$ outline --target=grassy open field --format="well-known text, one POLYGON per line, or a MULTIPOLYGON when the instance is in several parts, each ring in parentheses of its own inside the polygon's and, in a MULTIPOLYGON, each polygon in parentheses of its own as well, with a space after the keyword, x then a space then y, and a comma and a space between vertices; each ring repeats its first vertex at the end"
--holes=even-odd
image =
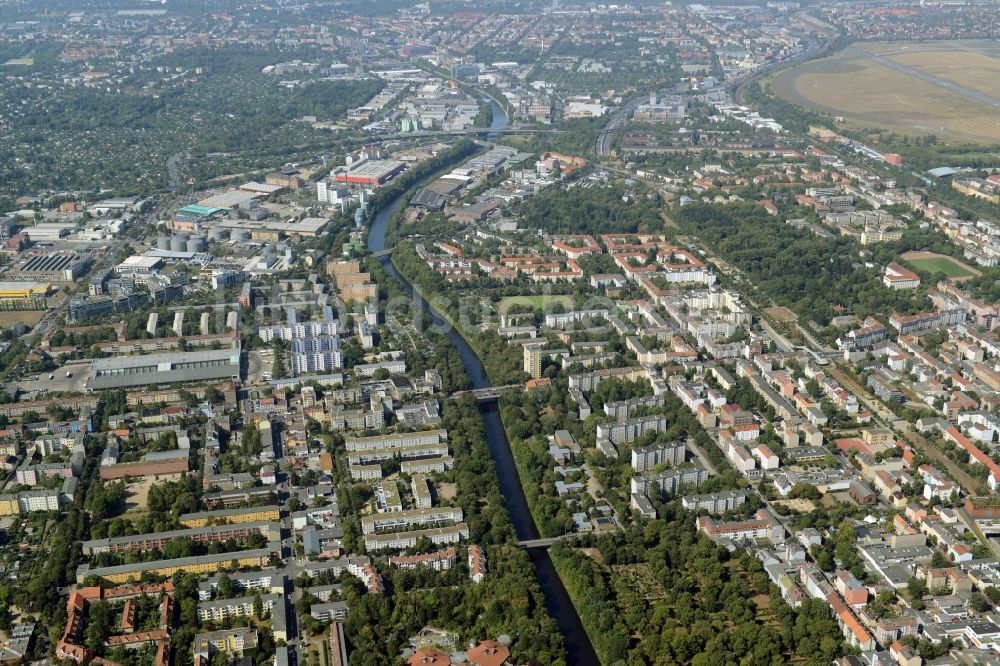
POLYGON ((29 326, 35 326, 45 314, 44 310, 30 311, 0 311, 0 328, 10 327, 19 323, 23 323, 29 326))
POLYGON ((540 309, 544 310, 556 303, 560 303, 567 309, 571 309, 573 305, 572 297, 565 295, 522 295, 520 296, 512 296, 503 298, 498 305, 498 310, 504 314, 512 307, 516 305, 529 305, 534 309, 540 309))
POLYGON ((931 75, 992 96, 1000 94, 1000 51, 994 43, 975 41, 965 41, 945 42, 938 41, 923 43, 873 43, 858 47, 862 50, 931 75))
POLYGON ((774 93, 798 105, 842 117, 848 126, 856 128, 879 128, 910 135, 934 134, 947 141, 1000 144, 1000 110, 990 99, 1000 98, 1000 51, 984 43, 955 41, 920 44, 894 43, 876 43, 848 49, 829 57, 807 62, 776 74, 771 80, 774 93))
POLYGON ((951 257, 928 252, 908 252, 901 255, 902 261, 915 270, 933 273, 942 273, 950 278, 965 279, 980 275, 979 271, 951 257))
POLYGON ((789 309, 785 307, 779 307, 770 307, 765 309, 766 313, 777 321, 784 322, 793 322, 797 320, 797 315, 789 309))
POLYGON ((29 56, 27 57, 13 58, 6 61, 3 65, 12 66, 32 66, 34 63, 34 58, 29 56))

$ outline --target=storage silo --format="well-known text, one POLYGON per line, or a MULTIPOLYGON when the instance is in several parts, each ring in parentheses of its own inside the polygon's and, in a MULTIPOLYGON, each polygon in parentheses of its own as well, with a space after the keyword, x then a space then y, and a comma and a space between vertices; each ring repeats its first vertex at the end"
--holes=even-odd
POLYGON ((157 237, 156 248, 160 250, 169 251, 171 239, 169 235, 165 234, 161 234, 157 237))
POLYGON ((177 234, 171 239, 170 246, 170 250, 174 252, 183 252, 187 251, 187 243, 189 238, 189 234, 177 234))
POLYGON ((207 252, 208 246, 206 237, 202 235, 193 235, 187 240, 187 252, 202 253, 207 252))

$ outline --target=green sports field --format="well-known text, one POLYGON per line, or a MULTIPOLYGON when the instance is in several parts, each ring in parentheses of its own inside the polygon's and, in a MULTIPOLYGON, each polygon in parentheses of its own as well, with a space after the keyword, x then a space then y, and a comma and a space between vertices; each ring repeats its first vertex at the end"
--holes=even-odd
POLYGON ((974 276, 974 272, 958 262, 950 258, 944 257, 933 257, 927 258, 906 260, 905 263, 915 270, 933 273, 943 273, 946 277, 957 278, 966 278, 974 276))
POLYGON ((512 296, 503 298, 498 305, 499 312, 504 314, 512 307, 516 305, 529 305, 534 309, 544 309, 560 302, 567 310, 573 308, 573 302, 571 297, 567 295, 522 295, 520 296, 512 296))

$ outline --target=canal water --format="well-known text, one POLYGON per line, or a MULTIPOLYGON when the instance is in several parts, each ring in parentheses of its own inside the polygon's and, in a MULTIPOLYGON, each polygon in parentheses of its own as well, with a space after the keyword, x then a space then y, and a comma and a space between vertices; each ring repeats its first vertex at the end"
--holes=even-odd
MULTIPOLYGON (((537 539, 540 535, 530 513, 496 403, 492 401, 480 405, 480 413, 484 423, 489 447, 494 460, 505 505, 519 540, 537 539)), ((555 620, 561 633, 565 638, 568 664, 587 666, 599 664, 591 643, 547 552, 543 550, 534 550, 529 553, 544 595, 548 612, 555 620)), ((491 385, 481 360, 465 339, 454 329, 447 327, 447 337, 458 351, 473 388, 486 388, 491 385)), ((404 205, 409 193, 404 193, 380 209, 372 221, 368 234, 368 249, 374 253, 384 250, 387 224, 395 212, 404 205)), ((390 256, 384 256, 379 259, 386 271, 411 296, 418 311, 428 311, 436 325, 446 326, 442 315, 423 300, 404 277, 392 265, 390 256)), ((493 111, 492 128, 501 129, 507 126, 508 120, 504 111, 495 101, 486 98, 493 111)))

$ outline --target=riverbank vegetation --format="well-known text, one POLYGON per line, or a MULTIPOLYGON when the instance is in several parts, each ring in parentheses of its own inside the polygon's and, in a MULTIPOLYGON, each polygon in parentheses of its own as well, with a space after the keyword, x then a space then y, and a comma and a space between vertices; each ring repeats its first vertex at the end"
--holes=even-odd
POLYGON ((572 599, 603 665, 685 663, 697 666, 734 663, 767 665, 778 663, 827 664, 850 650, 824 601, 809 599, 796 609, 784 602, 777 587, 771 584, 760 562, 745 550, 732 554, 695 530, 694 515, 683 511, 677 501, 664 506, 663 519, 609 534, 584 538, 585 549, 574 548, 561 541, 549 549, 551 558, 572 599))
MULTIPOLYGON (((566 665, 564 640, 546 608, 544 596, 527 553, 515 544, 516 536, 503 496, 478 405, 473 396, 443 401, 441 427, 447 429, 454 466, 439 481, 454 485, 454 502, 461 507, 469 530, 469 541, 485 549, 490 574, 478 585, 469 581, 464 547, 459 549, 459 567, 444 572, 385 570, 386 595, 368 595, 356 580, 344 583, 344 598, 352 608, 344 627, 352 647, 352 663, 372 666, 394 662, 402 649, 408 646, 408 638, 428 625, 458 631, 463 639, 509 635, 512 657, 520 662, 566 665)), ((391 304, 396 323, 407 328, 402 337, 419 334, 420 344, 407 350, 407 365, 415 371, 434 368, 442 378, 442 389, 448 393, 470 387, 458 351, 445 334, 429 329, 429 312, 416 310, 403 289, 376 259, 369 259, 368 266, 379 285, 381 302, 391 304)), ((345 522, 345 538, 360 538, 359 520, 345 522)), ((349 515, 356 515, 352 508, 361 504, 350 492, 340 498, 349 515)), ((339 456, 337 474, 347 476, 346 458, 339 456)))
MULTIPOLYGON (((370 666, 392 663, 411 637, 426 625, 459 631, 463 637, 498 636, 504 634, 512 637, 510 648, 518 663, 565 664, 563 639, 545 607, 544 597, 527 553, 513 543, 516 537, 504 501, 476 401, 470 396, 461 400, 444 402, 442 427, 447 428, 455 466, 447 475, 456 486, 457 503, 462 507, 470 533, 470 542, 485 548, 490 572, 482 584, 472 584, 464 566, 444 572, 391 570, 386 573, 386 595, 366 594, 360 582, 351 579, 344 583, 344 597, 352 609, 344 626, 353 646, 352 663, 370 666)), ((466 562, 465 551, 462 547, 458 561, 466 562)))

